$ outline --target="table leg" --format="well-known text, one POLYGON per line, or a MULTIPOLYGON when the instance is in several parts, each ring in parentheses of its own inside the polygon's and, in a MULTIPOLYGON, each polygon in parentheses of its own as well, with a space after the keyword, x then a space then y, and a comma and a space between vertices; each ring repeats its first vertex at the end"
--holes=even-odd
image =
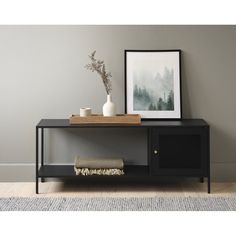
POLYGON ((40 193, 39 192, 38 189, 39 191, 38 180, 38 129, 36 126, 36 194, 40 193))
POLYGON ((208 129, 208 192, 210 195, 211 189, 211 182, 210 184, 211 178, 210 163, 210 132, 208 129))
MULTIPOLYGON (((44 165, 44 128, 41 128, 41 167, 45 166, 44 165)), ((45 182, 45 178, 42 177, 41 180, 42 183, 45 182)))
POLYGON ((210 176, 208 176, 208 193, 210 194, 211 193, 211 189, 210 176))

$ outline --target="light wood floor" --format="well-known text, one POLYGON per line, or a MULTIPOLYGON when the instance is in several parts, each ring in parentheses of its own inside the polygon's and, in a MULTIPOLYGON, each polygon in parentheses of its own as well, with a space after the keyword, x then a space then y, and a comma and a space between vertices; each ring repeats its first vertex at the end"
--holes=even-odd
POLYGON ((147 185, 149 186, 141 185, 114 185, 110 184, 102 185, 95 184, 95 185, 90 184, 84 185, 72 183, 54 182, 50 182, 40 183, 39 188, 41 193, 37 195, 35 193, 35 182, 4 182, 0 183, 0 197, 9 197, 13 196, 30 197, 60 197, 64 196, 73 197, 137 197, 174 196, 193 196, 198 197, 208 196, 212 197, 217 196, 236 196, 236 183, 212 183, 212 191, 211 195, 207 194, 207 190, 206 183, 194 182, 190 182, 160 183, 153 185, 147 185))

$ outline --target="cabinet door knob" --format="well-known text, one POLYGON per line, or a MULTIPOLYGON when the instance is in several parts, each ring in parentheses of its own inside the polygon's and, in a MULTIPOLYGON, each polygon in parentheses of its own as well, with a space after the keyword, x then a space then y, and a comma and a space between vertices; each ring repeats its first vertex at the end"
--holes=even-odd
POLYGON ((156 150, 154 150, 154 154, 158 154, 158 151, 156 150))

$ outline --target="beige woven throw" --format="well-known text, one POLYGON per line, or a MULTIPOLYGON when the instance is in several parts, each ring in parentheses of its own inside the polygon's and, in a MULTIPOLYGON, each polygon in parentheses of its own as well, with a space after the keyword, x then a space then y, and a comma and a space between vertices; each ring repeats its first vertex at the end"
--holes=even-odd
POLYGON ((121 169, 100 169, 102 168, 97 169, 81 168, 76 168, 75 166, 74 170, 75 168, 76 175, 81 175, 85 176, 94 175, 107 175, 111 176, 118 175, 124 175, 124 171, 121 169))
POLYGON ((124 173, 123 169, 124 165, 123 160, 119 158, 120 159, 108 158, 95 158, 81 157, 77 156, 75 159, 75 163, 74 170, 75 168, 76 175, 85 175, 83 176, 90 175, 123 175, 124 173))
POLYGON ((100 168, 105 169, 109 168, 122 169, 124 166, 123 160, 119 158, 114 159, 110 158, 95 158, 85 157, 81 157, 77 156, 75 160, 75 167, 80 168, 87 168, 98 169, 100 168))

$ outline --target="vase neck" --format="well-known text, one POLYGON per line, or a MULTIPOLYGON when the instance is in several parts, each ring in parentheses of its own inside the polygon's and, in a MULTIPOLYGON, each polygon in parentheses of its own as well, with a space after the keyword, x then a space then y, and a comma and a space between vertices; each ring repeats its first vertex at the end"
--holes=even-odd
POLYGON ((112 101, 111 94, 107 94, 107 101, 110 102, 112 101))

